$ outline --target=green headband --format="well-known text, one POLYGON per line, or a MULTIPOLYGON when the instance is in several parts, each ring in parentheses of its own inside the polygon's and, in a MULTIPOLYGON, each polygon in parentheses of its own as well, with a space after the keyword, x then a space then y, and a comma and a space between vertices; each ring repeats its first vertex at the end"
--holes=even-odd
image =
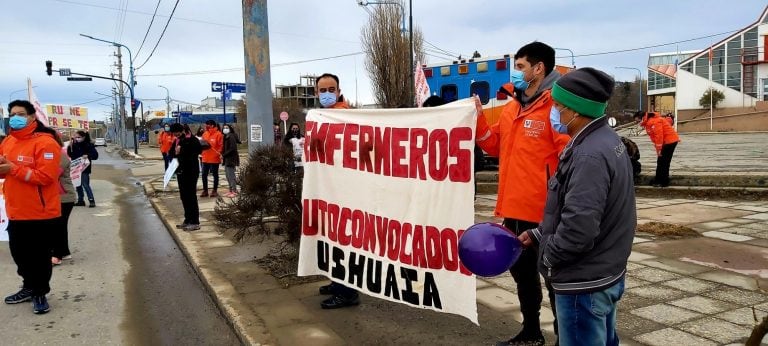
POLYGON ((555 82, 551 91, 551 95, 554 100, 571 109, 579 114, 592 118, 597 118, 604 115, 608 102, 602 103, 587 99, 577 95, 559 86, 557 82, 555 82))

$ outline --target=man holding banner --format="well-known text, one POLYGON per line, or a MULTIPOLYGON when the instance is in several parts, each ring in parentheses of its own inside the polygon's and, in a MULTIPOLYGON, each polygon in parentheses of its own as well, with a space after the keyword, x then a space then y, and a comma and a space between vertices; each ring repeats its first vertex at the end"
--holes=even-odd
MULTIPOLYGON (((555 69, 555 50, 542 42, 532 42, 519 49, 514 57, 514 67, 511 71, 511 85, 507 84, 500 90, 514 96, 502 111, 498 123, 489 126, 484 115, 479 115, 477 123, 477 142, 484 151, 499 158, 499 178, 497 202, 494 215, 505 219, 502 225, 519 235, 526 230, 536 227, 542 219, 547 189, 547 181, 557 168, 559 156, 570 137, 553 129, 553 121, 550 115, 553 103, 550 93, 553 83, 561 76, 555 69)), ((510 271, 516 283, 523 319, 523 329, 515 336, 496 345, 544 345, 545 341, 540 326, 540 313, 542 298, 540 277, 537 268, 537 248, 530 247, 525 249, 510 271)), ((477 113, 482 113, 481 104, 476 100, 477 113)), ((550 300, 555 301, 552 292, 548 288, 550 300)))

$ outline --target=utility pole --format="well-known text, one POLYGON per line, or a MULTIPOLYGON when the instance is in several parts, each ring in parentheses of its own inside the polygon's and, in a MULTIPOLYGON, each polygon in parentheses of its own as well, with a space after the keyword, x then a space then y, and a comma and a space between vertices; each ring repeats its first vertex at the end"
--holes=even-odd
POLYGON ((269 41, 267 0, 255 0, 253 1, 242 1, 244 50, 245 54, 245 77, 247 94, 247 116, 249 152, 263 145, 270 145, 274 143, 273 118, 271 80, 269 54, 269 41))
MULTIPOLYGON (((119 137, 119 143, 123 148, 127 142, 125 131, 125 121, 126 117, 125 104, 125 99, 124 88, 122 84, 118 84, 119 97, 119 101, 118 105, 120 113, 120 121, 119 126, 120 130, 119 137)), ((121 47, 117 45, 117 59, 118 79, 123 81, 122 64, 121 60, 122 56, 121 51, 121 47)))

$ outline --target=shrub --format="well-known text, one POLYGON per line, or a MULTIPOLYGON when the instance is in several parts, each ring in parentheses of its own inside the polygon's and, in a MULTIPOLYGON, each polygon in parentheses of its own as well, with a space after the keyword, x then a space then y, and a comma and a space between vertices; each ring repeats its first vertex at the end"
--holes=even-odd
POLYGON ((294 171, 294 158, 292 150, 279 143, 272 145, 264 145, 251 152, 247 161, 238 172, 238 177, 241 187, 240 194, 232 199, 219 199, 214 210, 215 223, 221 230, 235 230, 233 237, 237 242, 250 235, 276 235, 283 236, 287 244, 296 247, 300 238, 302 173, 294 171))
POLYGON ((713 108, 717 108, 718 103, 724 100, 725 96, 723 92, 713 88, 710 88, 703 94, 699 101, 700 106, 706 109, 710 109, 710 93, 711 95, 711 104, 713 108))

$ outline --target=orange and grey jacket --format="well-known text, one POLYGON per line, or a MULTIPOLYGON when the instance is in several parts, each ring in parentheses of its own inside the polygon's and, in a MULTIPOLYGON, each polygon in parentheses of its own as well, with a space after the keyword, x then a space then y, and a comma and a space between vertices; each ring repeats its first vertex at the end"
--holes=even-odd
POLYGON ((7 215, 10 220, 46 220, 61 216, 60 194, 58 181, 61 161, 61 148, 51 134, 35 131, 38 121, 34 121, 21 130, 11 130, 10 134, 0 145, 0 155, 6 158, 11 165, 11 169, 5 176, 3 191, 5 199, 7 215))

